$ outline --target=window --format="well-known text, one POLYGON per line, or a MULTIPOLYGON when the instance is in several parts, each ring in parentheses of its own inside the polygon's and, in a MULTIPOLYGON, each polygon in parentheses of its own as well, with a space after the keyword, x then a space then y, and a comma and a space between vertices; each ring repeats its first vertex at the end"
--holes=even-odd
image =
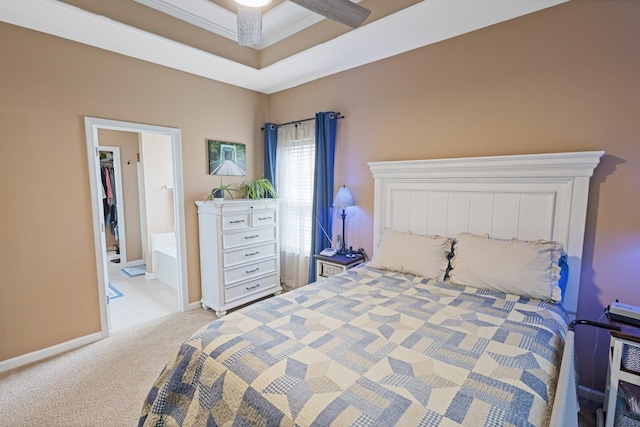
POLYGON ((278 198, 282 199, 280 214, 281 267, 283 283, 288 290, 307 284, 308 276, 309 257, 311 250, 312 217, 315 153, 315 120, 291 125, 283 126, 278 129, 277 160, 277 182, 278 198))

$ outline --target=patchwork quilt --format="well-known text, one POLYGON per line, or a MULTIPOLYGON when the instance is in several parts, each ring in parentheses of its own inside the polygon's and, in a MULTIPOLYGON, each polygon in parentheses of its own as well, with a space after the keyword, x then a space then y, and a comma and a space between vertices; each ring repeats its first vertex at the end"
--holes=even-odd
POLYGON ((567 327, 567 313, 557 304, 374 269, 364 265, 297 290, 256 303, 212 323, 189 338, 166 366, 149 393, 139 420, 139 426, 392 426, 506 426, 537 426, 548 425, 567 327))

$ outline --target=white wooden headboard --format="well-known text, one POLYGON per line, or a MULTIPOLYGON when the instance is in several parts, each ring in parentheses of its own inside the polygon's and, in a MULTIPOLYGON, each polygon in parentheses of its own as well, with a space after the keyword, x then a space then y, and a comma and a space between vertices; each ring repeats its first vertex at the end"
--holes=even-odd
POLYGON ((577 310, 587 203, 590 177, 605 151, 582 152, 403 161, 373 162, 368 163, 375 180, 374 219, 374 254, 384 228, 419 234, 435 234, 452 237, 461 232, 486 233, 495 238, 517 238, 523 240, 547 239, 562 242, 568 257, 569 274, 564 303, 566 310, 574 317, 577 310))

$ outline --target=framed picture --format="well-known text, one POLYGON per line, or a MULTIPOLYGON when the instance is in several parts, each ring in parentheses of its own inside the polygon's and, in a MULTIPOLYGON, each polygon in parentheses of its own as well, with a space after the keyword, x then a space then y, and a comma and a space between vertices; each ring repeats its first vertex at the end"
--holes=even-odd
POLYGON ((208 150, 209 175, 221 175, 242 176, 246 175, 246 144, 219 141, 215 140, 207 140, 208 150))

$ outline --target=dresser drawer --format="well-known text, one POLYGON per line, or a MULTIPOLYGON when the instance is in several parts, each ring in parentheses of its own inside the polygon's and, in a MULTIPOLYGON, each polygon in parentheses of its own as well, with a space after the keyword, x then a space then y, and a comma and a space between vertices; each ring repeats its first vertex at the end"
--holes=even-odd
POLYGON ((224 280, 225 286, 239 281, 246 280, 252 277, 271 273, 276 271, 276 259, 273 258, 237 268, 227 269, 224 270, 224 280))
POLYGON ((231 212, 241 212, 263 210, 270 210, 277 209, 278 205, 278 202, 274 200, 254 200, 247 204, 248 200, 241 201, 236 199, 235 201, 230 201, 222 206, 221 212, 225 214, 231 212))
POLYGON ((267 226, 274 226, 276 223, 276 215, 275 211, 263 211, 259 212, 252 212, 252 224, 254 227, 267 226))
POLYGON ((227 214, 222 217, 222 227, 223 231, 235 230, 249 227, 250 213, 240 213, 235 215, 231 214, 227 214))
POLYGON ((225 302, 228 303, 233 301, 255 293, 278 287, 278 279, 276 274, 245 282, 232 287, 225 288, 225 302))
POLYGON ((276 240, 276 230, 275 226, 270 228, 256 229, 251 229, 244 232, 234 233, 224 233, 222 237, 223 243, 223 249, 229 249, 241 246, 263 242, 276 240))
POLYGON ((249 248, 243 248, 223 253, 223 264, 225 268, 233 266, 238 264, 252 261, 275 256, 276 254, 276 242, 258 246, 254 246, 249 248))

